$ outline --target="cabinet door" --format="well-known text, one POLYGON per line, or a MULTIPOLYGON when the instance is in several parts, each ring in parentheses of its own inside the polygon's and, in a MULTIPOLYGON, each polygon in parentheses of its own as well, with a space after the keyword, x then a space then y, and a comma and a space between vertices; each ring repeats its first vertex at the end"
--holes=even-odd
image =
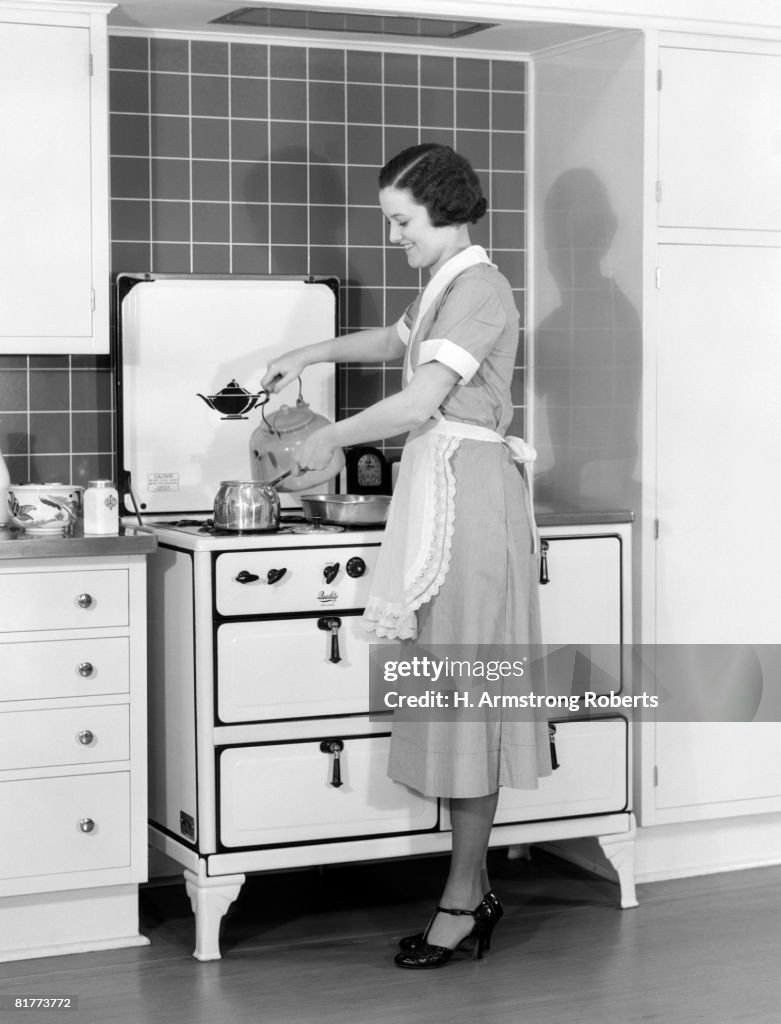
POLYGON ((659 95, 659 179, 662 185, 658 224, 666 226, 766 230, 781 230, 781 189, 778 182, 781 163, 781 57, 775 55, 663 47, 660 52, 661 88, 659 95))
MULTIPOLYGON (((0 162, 0 280, 0 352, 97 352, 93 336, 93 260, 101 260, 94 269, 107 270, 106 253, 93 251, 93 229, 103 228, 107 250, 107 189, 104 174, 95 173, 107 160, 93 162, 91 119, 105 109, 106 100, 93 85, 90 70, 90 28, 86 25, 32 24, 0 23, 0 125, 3 141, 3 156, 0 162), (93 208, 93 196, 104 196, 103 212, 93 208)), ((100 350, 107 350, 107 337, 100 350)))
MULTIPOLYGON (((774 645, 778 636, 777 580, 781 569, 781 534, 778 529, 781 480, 772 463, 781 443, 781 412, 777 387, 781 374, 781 250, 768 247, 661 245, 661 271, 657 371, 657 464, 656 495, 659 535, 656 544, 656 644, 690 646, 690 683, 702 664, 702 685, 716 687, 708 654, 717 645, 774 645)), ((726 712, 713 703, 713 721, 657 722, 653 750, 656 784, 644 797, 643 824, 781 810, 781 727, 776 723, 716 720, 726 712)), ((752 691, 755 679, 732 679, 738 703, 752 691)))

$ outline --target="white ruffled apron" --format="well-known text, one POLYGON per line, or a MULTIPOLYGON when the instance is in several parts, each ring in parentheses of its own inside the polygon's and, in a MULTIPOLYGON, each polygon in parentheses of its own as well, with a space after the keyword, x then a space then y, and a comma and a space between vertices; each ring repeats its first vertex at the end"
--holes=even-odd
MULTIPOLYGON (((536 451, 521 438, 504 436, 486 427, 445 419, 439 415, 410 434, 405 445, 384 536, 362 622, 363 628, 384 639, 417 639, 417 610, 438 593, 448 572, 455 521, 455 499, 456 483, 451 461, 462 439, 504 444, 509 449, 515 462, 530 463, 536 456, 536 451)), ((483 249, 474 245, 451 259, 432 279, 423 294, 419 311, 409 339, 405 364, 405 382, 411 378, 410 357, 413 340, 423 316, 436 297, 453 278, 468 266, 489 261, 483 249)), ((528 488, 526 492, 527 509, 537 551, 538 541, 528 488)))

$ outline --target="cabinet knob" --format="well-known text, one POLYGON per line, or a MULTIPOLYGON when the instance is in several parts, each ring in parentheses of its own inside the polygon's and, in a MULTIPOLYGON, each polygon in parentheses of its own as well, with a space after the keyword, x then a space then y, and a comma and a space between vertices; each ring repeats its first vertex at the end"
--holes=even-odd
POLYGON ((77 603, 80 608, 85 609, 89 608, 93 605, 94 601, 93 597, 90 594, 84 593, 77 596, 77 603))
POLYGON ((77 670, 80 676, 87 678, 94 674, 94 667, 92 663, 88 662, 83 662, 78 665, 77 670))
POLYGON ((95 823, 93 819, 89 818, 84 818, 79 820, 79 830, 83 833, 90 833, 94 831, 95 827, 95 823))
POLYGON ((81 730, 78 735, 78 739, 79 743, 86 746, 91 744, 94 740, 94 733, 90 730, 81 730))

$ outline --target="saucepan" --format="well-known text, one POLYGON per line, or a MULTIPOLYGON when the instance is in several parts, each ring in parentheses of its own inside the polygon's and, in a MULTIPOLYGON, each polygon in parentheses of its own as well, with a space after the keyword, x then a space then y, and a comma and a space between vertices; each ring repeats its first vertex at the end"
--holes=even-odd
POLYGON ((213 517, 215 529, 240 532, 251 531, 266 531, 278 529, 280 520, 280 500, 275 485, 295 471, 291 468, 287 470, 268 482, 237 480, 222 481, 215 497, 213 517))
POLYGON ((300 498, 305 517, 310 522, 316 518, 323 522, 345 526, 374 526, 384 524, 387 520, 391 497, 386 495, 320 494, 307 494, 300 498))

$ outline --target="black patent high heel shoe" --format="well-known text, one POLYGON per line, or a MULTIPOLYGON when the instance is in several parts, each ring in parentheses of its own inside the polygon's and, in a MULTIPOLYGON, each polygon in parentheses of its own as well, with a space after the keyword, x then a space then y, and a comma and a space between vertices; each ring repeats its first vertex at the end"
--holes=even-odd
POLYGON ((445 913, 457 916, 471 916, 474 920, 474 925, 466 938, 475 938, 473 954, 475 959, 481 959, 484 951, 490 942, 490 935, 496 921, 493 906, 484 898, 475 910, 469 911, 438 906, 423 936, 422 940, 415 948, 398 953, 395 957, 396 966, 411 969, 433 969, 441 967, 448 963, 456 949, 461 945, 462 939, 454 948, 429 944, 426 939, 434 919, 437 913, 445 913))
MULTIPOLYGON (((492 907, 494 914, 493 924, 489 930, 484 947, 486 951, 490 949, 490 938, 493 927, 497 924, 504 914, 504 909, 498 896, 491 889, 484 895, 484 901, 492 907)), ((410 951, 419 947, 425 940, 425 932, 419 932, 415 934, 401 938, 398 944, 400 950, 405 951, 410 951)))

